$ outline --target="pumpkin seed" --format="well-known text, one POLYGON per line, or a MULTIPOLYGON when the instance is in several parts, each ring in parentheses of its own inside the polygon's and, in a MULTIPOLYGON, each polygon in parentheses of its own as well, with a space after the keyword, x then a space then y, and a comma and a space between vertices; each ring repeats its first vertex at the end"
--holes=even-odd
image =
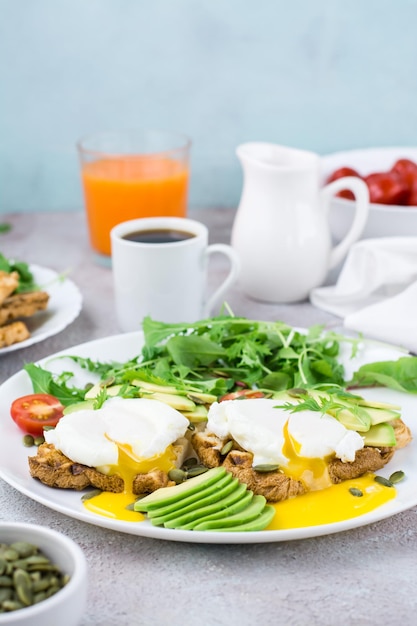
POLYGON ((387 487, 393 487, 393 483, 388 479, 382 476, 377 476, 379 475, 375 476, 374 480, 380 484, 387 487))
POLYGON ((36 604, 40 602, 45 599, 47 598, 45 591, 41 591, 41 592, 35 594, 33 599, 33 603, 36 604))
POLYGON ((37 446, 39 446, 46 442, 43 436, 37 436, 39 437, 35 437, 34 441, 34 445, 37 446))
POLYGON ((350 488, 349 487, 349 491, 353 496, 357 497, 361 497, 363 496, 363 492, 359 489, 354 487, 350 488))
POLYGON ((405 477, 405 473, 401 470, 400 470, 391 474, 389 478, 389 481, 394 484, 399 482, 402 481, 405 477))
POLYGON ((3 570, 0 576, 0 613, 10 612, 39 602, 55 594, 68 582, 69 576, 60 572, 59 568, 54 564, 34 545, 27 542, 16 542, 12 544, 0 544, 0 571, 3 570))
POLYGON ((91 490, 82 495, 81 500, 83 502, 92 498, 102 493, 102 490, 96 489, 92 490, 91 490))
POLYGON ((208 468, 204 466, 196 466, 189 469, 186 474, 187 474, 187 478, 191 478, 202 474, 208 471, 208 468))
POLYGON ((44 591, 49 588, 50 584, 50 578, 48 577, 44 577, 32 583, 32 590, 35 595, 39 592, 44 591))
POLYGON ((26 447, 32 447, 34 444, 34 438, 32 435, 28 434, 26 434, 23 438, 23 445, 26 447))
POLYGON ((2 603, 2 607, 6 612, 9 611, 14 611, 19 609, 24 608, 25 605, 18 601, 14 600, 6 600, 2 603))
POLYGON ((278 464, 258 464, 260 465, 253 466, 253 470, 261 473, 265 473, 275 471, 280 468, 278 464))
POLYGON ((9 548, 3 552, 3 558, 7 561, 15 561, 19 558, 19 554, 15 549, 11 548, 9 548))
POLYGON ((220 454, 223 456, 227 455, 231 450, 232 449, 234 444, 233 440, 229 440, 229 441, 225 443, 220 451, 220 454))
POLYGON ((101 388, 105 388, 110 386, 115 382, 115 378, 114 376, 110 376, 105 380, 99 383, 101 388))
POLYGON ((14 542, 14 543, 9 546, 17 552, 18 552, 19 556, 23 558, 26 557, 36 554, 38 549, 35 545, 25 542, 14 542))
POLYGON ((17 598, 21 602, 26 606, 32 605, 33 600, 32 583, 29 574, 25 571, 21 569, 15 569, 13 576, 13 581, 15 586, 17 598))
POLYGON ((198 460, 194 457, 189 457, 184 461, 183 466, 184 469, 188 469, 197 465, 198 464, 198 460))
POLYGON ((187 476, 186 472, 180 469, 173 469, 168 472, 168 478, 173 481, 177 484, 183 483, 187 476))
POLYGON ((308 395, 308 393, 306 389, 302 388, 291 388, 293 389, 289 389, 287 392, 290 397, 299 398, 297 397, 308 395))
POLYGON ((6 600, 7 600, 11 599, 13 592, 11 588, 9 588, 3 587, 5 588, 0 588, 0 604, 6 600))

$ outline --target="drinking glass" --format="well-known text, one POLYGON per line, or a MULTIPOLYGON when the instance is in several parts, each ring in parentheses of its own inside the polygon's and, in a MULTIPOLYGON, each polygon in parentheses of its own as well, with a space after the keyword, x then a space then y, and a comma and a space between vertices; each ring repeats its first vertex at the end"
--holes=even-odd
POLYGON ((151 217, 186 217, 188 197, 190 140, 184 135, 170 132, 147 130, 128 131, 103 132, 80 140, 77 145, 81 167, 81 172, 90 242, 95 253, 102 262, 109 263, 111 253, 110 232, 113 227, 122 222, 138 218, 151 217))

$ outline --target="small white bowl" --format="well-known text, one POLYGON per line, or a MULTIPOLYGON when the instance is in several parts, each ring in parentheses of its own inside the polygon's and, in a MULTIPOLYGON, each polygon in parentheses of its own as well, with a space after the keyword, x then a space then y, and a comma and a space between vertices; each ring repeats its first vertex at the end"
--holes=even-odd
MULTIPOLYGON (((322 172, 322 183, 324 184, 329 175, 339 168, 345 166, 352 167, 364 176, 374 172, 388 171, 399 158, 407 158, 417 162, 417 148, 409 147, 391 147, 389 148, 376 148, 339 152, 323 156, 321 160, 322 172)), ((384 205, 380 204, 370 204, 368 220, 361 238, 370 238, 392 236, 417 236, 417 207, 411 206, 384 205)), ((346 233, 352 221, 354 213, 354 201, 349 200, 334 196, 331 203, 331 208, 329 217, 331 232, 336 241, 340 241, 346 233)))
POLYGON ((73 541, 61 533, 41 526, 23 523, 0 522, 0 543, 13 543, 19 541, 24 541, 35 545, 64 573, 69 575, 69 581, 64 587, 51 597, 31 606, 6 613, 0 614, 0 626, 77 626, 80 622, 85 610, 87 598, 87 566, 85 557, 80 547, 73 541))

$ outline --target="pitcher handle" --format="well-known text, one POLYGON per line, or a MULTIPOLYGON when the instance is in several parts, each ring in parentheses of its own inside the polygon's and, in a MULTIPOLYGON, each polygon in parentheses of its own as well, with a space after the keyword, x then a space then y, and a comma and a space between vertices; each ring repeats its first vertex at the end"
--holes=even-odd
POLYGON ((203 312, 203 317, 209 317, 214 306, 218 303, 225 293, 237 280, 240 270, 240 260, 238 255, 232 247, 226 244, 213 244, 208 246, 205 252, 205 256, 206 258, 215 253, 220 253, 225 255, 230 260, 230 267, 229 272, 224 280, 221 284, 204 305, 203 312))
POLYGON ((359 239, 365 227, 369 211, 369 191, 365 182, 359 178, 355 177, 344 177, 330 183, 321 190, 322 200, 325 206, 325 210, 328 211, 330 207, 330 199, 338 192, 345 189, 351 190, 355 197, 356 208, 353 221, 350 228, 344 238, 331 250, 329 262, 329 269, 334 268, 346 255, 351 245, 359 239))

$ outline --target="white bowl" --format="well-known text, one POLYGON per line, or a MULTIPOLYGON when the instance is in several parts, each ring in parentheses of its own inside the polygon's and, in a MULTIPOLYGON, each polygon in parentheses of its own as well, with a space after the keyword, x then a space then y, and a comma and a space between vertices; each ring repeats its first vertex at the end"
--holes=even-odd
MULTIPOLYGON (((374 172, 388 171, 399 158, 407 158, 417 162, 417 148, 409 147, 392 147, 390 148, 376 148, 339 152, 323 156, 321 160, 322 172, 322 183, 337 169, 344 166, 352 167, 364 176, 374 172)), ((370 204, 368 220, 361 238, 370 238, 390 236, 417 236, 417 207, 375 204, 370 204)), ((335 196, 331 203, 331 208, 329 217, 331 232, 336 241, 340 241, 348 229, 352 221, 354 213, 354 201, 341 198, 335 196)))
POLYGON ((73 541, 61 533, 41 526, 23 523, 0 522, 0 543, 12 543, 18 541, 25 541, 35 545, 64 573, 68 574, 70 578, 69 582, 60 590, 49 598, 41 601, 37 604, 10 612, 0 614, 0 626, 77 626, 80 622, 85 609, 87 597, 87 567, 85 557, 80 547, 73 541))

